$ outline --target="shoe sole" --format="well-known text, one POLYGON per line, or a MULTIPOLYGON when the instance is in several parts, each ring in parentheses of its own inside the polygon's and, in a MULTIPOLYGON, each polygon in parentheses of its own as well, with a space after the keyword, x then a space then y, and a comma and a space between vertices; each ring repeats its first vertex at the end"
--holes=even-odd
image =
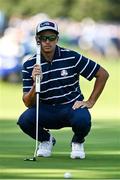
POLYGON ((70 156, 71 159, 85 159, 85 157, 75 156, 70 156))
POLYGON ((76 155, 75 153, 75 155, 71 153, 70 157, 73 159, 85 159, 85 154, 84 153, 80 155, 78 154, 76 155))

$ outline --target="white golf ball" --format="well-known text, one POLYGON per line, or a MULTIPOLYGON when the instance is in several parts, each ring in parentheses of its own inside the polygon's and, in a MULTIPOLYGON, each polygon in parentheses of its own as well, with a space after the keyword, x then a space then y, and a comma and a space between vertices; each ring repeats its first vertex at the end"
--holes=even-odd
POLYGON ((64 178, 67 179, 72 178, 72 176, 70 172, 65 172, 64 174, 64 178))

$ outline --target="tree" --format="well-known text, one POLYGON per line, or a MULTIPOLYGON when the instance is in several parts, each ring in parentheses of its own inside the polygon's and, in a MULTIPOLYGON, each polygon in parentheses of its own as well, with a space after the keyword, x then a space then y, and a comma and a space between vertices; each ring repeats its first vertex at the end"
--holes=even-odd
POLYGON ((34 15, 38 13, 47 13, 50 17, 54 18, 55 17, 65 17, 74 19, 79 21, 85 17, 90 17, 96 20, 119 21, 120 19, 120 13, 119 8, 120 10, 120 0, 73 0, 26 0, 0 0, 0 8, 5 12, 8 17, 12 15, 21 16, 29 16, 34 15))

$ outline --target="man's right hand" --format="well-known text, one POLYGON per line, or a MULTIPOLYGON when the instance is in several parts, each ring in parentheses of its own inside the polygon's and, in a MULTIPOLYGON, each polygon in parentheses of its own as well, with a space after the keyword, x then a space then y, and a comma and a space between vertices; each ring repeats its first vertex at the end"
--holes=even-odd
POLYGON ((40 76, 42 80, 42 72, 40 66, 41 65, 35 64, 32 72, 32 77, 35 82, 36 75, 40 75, 40 76))

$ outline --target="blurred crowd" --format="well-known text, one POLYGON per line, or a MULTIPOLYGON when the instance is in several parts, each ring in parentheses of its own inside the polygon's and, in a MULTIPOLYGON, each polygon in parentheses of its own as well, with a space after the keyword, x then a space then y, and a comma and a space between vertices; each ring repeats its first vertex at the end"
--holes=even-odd
MULTIPOLYGON (((8 22, 3 14, 0 14, 0 79, 7 80, 13 82, 17 82, 21 80, 21 73, 22 63, 36 51, 36 44, 34 34, 35 36, 35 28, 38 23, 42 20, 51 19, 48 15, 39 13, 34 16, 25 19, 16 17, 11 17, 8 22)), ((77 47, 81 50, 88 51, 94 53, 98 53, 103 56, 119 58, 120 54, 120 24, 100 22, 99 23, 90 18, 85 18, 80 22, 76 22, 72 20, 63 18, 57 18, 53 20, 59 25, 60 37, 59 43, 63 44, 77 47)))

